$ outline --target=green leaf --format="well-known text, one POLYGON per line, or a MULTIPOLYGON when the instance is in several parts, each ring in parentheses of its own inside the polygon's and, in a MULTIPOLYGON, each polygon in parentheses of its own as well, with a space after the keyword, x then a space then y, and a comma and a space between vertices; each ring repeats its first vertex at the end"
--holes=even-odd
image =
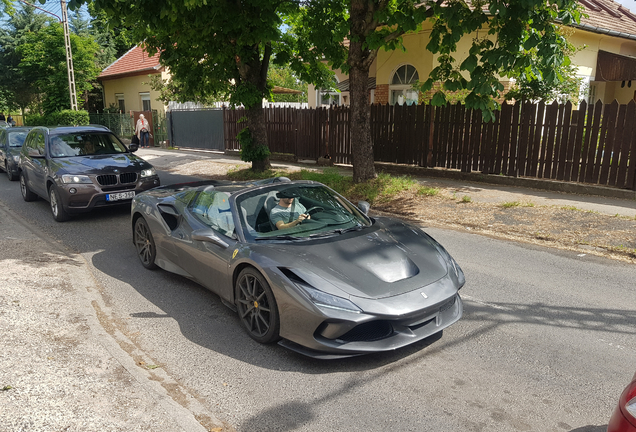
POLYGON ((442 106, 446 105, 446 98, 443 92, 439 91, 434 94, 431 103, 434 106, 442 106))
POLYGON ((474 55, 469 55, 462 63, 459 69, 466 70, 472 73, 475 69, 477 65, 478 61, 477 57, 474 55))

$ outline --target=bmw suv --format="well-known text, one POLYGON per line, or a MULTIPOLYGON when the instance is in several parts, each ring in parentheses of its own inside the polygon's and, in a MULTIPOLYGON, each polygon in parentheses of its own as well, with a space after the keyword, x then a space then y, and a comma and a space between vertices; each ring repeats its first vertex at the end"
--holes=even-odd
POLYGON ((128 204, 136 194, 160 185, 160 181, 155 169, 149 163, 133 154, 137 149, 137 145, 132 145, 128 149, 107 127, 97 126, 80 126, 78 127, 35 127, 28 133, 21 151, 18 165, 21 193, 25 201, 32 201, 41 197, 49 202, 54 219, 59 222, 67 221, 72 214, 89 211, 96 208, 128 204))

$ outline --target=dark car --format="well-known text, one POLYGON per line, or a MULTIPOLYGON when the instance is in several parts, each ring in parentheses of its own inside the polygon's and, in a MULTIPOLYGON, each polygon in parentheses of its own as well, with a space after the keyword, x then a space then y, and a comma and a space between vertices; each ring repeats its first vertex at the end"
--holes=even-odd
POLYGON ((607 432, 636 432, 636 373, 631 382, 624 390, 619 399, 618 405, 615 410, 610 420, 607 430, 607 432))
POLYGON ((21 148, 28 132, 32 128, 26 127, 19 127, 17 128, 9 128, 0 130, 0 168, 4 169, 10 181, 18 180, 18 165, 21 148))
POLYGON ((85 126, 83 127, 58 127, 54 128, 36 127, 30 131, 20 152, 19 171, 21 192, 25 201, 33 201, 39 196, 49 201, 55 220, 61 222, 69 219, 72 214, 89 211, 95 208, 128 204, 136 194, 160 185, 160 181, 152 165, 132 153, 138 148, 134 146, 127 148, 108 128, 97 126, 85 126))
POLYGON ((275 342, 305 355, 320 358, 331 358, 394 350, 436 334, 460 319, 464 310, 458 291, 466 282, 461 268, 443 247, 420 228, 395 219, 367 217, 368 203, 362 201, 357 207, 321 183, 278 178, 256 183, 209 181, 160 187, 136 196, 131 207, 133 241, 142 264, 149 269, 159 267, 191 279, 218 294, 227 306, 237 311, 244 327, 252 338, 261 343, 275 342))

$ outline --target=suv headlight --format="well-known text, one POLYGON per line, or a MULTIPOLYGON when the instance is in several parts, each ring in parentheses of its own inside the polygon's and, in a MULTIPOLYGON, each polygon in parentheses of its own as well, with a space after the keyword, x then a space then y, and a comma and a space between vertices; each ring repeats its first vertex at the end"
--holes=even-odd
POLYGON ((92 180, 88 176, 84 175, 62 175, 62 182, 66 184, 92 184, 92 180))
POLYGON ((142 178, 154 176, 157 176, 155 168, 149 168, 151 169, 146 169, 141 171, 140 176, 142 178))
POLYGON ((16 155, 12 156, 12 157, 15 163, 18 163, 20 158, 20 156, 19 155, 16 155))

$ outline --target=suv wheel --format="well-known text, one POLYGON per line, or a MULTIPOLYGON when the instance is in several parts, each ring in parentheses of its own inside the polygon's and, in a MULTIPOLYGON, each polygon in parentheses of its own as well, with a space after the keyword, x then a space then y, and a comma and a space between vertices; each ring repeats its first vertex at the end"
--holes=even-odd
POLYGON ((60 196, 55 186, 51 185, 49 189, 49 200, 51 209, 54 219, 58 222, 63 222, 69 220, 70 216, 63 206, 61 201, 60 196))
POLYGON ((37 199, 37 195, 30 190, 27 184, 25 176, 23 172, 21 172, 20 175, 20 187, 22 196, 24 200, 24 201, 29 202, 34 201, 37 199))
POLYGON ((9 169, 8 164, 5 160, 5 166, 4 168, 6 173, 9 180, 9 181, 13 181, 16 180, 16 177, 14 173, 9 169))

